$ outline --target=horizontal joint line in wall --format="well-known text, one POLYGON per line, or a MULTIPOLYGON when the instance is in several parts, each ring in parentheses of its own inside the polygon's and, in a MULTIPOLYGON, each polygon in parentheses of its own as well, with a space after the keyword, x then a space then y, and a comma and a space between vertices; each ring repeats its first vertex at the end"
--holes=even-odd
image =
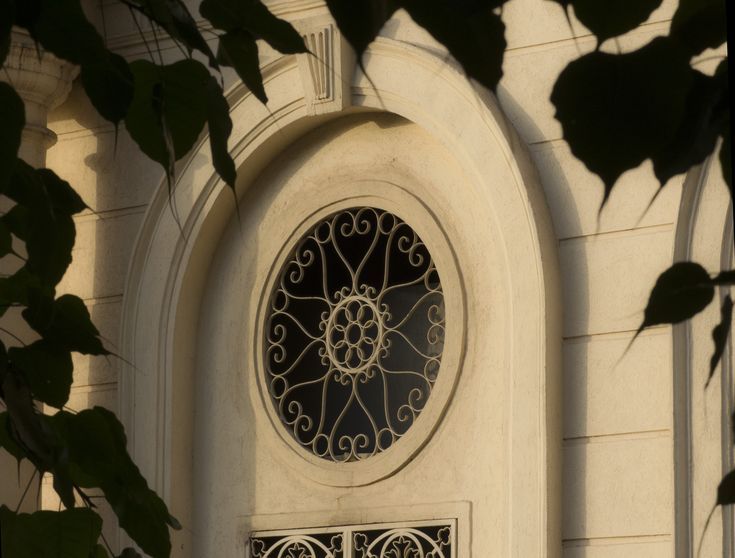
POLYGON ((97 136, 101 134, 115 133, 115 128, 111 123, 102 125, 91 127, 81 127, 64 132, 55 132, 58 139, 57 145, 62 142, 92 136, 97 136))
POLYGON ((636 544, 645 543, 668 542, 672 541, 672 534, 642 534, 638 535, 627 535, 603 537, 578 538, 566 539, 563 540, 563 547, 568 548, 586 546, 603 546, 617 544, 636 544))
MULTIPOLYGON (((571 37, 539 43, 507 48, 505 52, 509 57, 521 56, 538 52, 542 52, 554 48, 588 46, 588 51, 583 51, 584 53, 593 52, 597 43, 597 39, 593 33, 586 31, 582 34, 571 37)), ((647 34, 658 31, 668 31, 671 20, 669 20, 651 22, 642 24, 634 30, 621 37, 624 40, 636 35, 647 34)), ((611 45, 604 45, 603 51, 606 51, 608 46, 611 52, 618 52, 612 42, 611 45)), ((581 26, 581 24, 575 21, 576 25, 581 26)), ((624 47, 623 52, 629 52, 624 47)))
POLYGON ((651 430, 593 435, 564 438, 563 447, 572 447, 594 443, 605 443, 623 441, 628 441, 648 439, 654 439, 671 437, 672 433, 672 429, 657 429, 651 430))
POLYGON ((125 207, 95 211, 86 210, 74 217, 75 222, 103 221, 120 218, 131 215, 137 215, 145 212, 147 205, 142 204, 125 207))
MULTIPOLYGON (((594 338, 617 337, 628 339, 635 335, 637 329, 631 329, 627 330, 622 330, 602 332, 590 333, 563 337, 563 342, 572 342, 584 340, 590 340, 594 338)), ((668 331, 671 326, 667 324, 663 324, 649 327, 640 333, 639 337, 644 337, 664 333, 668 331)))
POLYGON ((645 225, 636 227, 597 232, 572 236, 559 239, 560 244, 572 241, 584 241, 593 242, 598 238, 607 238, 617 236, 626 237, 635 236, 639 233, 646 234, 671 231, 673 227, 673 222, 662 223, 651 225, 645 225))

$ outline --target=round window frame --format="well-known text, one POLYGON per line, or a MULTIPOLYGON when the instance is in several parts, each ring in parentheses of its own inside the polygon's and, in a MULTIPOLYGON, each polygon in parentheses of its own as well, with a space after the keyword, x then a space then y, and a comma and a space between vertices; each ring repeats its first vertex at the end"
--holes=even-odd
POLYGON ((258 284, 258 298, 252 347, 253 363, 257 386, 257 400, 252 403, 264 410, 278 439, 272 447, 282 460, 307 478, 324 485, 340 487, 368 485, 395 474, 417 455, 428 442, 441 423, 457 384, 465 351, 466 313, 465 292, 456 256, 447 233, 434 211, 410 190, 393 183, 377 180, 353 180, 347 185, 343 182, 336 182, 325 189, 320 189, 320 204, 301 217, 286 237, 278 240, 279 248, 269 267, 265 280, 258 284), (286 261, 302 238, 318 223, 333 214, 356 207, 372 207, 392 213, 408 224, 427 246, 440 276, 446 312, 446 328, 442 358, 436 382, 425 406, 408 431, 387 449, 367 459, 342 463, 330 461, 316 455, 301 445, 283 423, 274 406, 266 384, 264 354, 265 330, 269 304, 274 286, 286 261), (346 189, 361 192, 345 196, 346 189), (294 454, 300 459, 294 460, 294 454))

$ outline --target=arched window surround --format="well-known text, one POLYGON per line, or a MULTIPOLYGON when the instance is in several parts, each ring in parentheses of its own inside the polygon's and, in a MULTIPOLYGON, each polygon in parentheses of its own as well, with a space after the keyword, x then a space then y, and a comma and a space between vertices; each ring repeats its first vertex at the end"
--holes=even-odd
MULTIPOLYGON (((500 528, 499 556, 561 556, 561 430, 560 393, 561 305, 555 237, 544 195, 524 147, 491 94, 473 87, 445 55, 382 37, 370 47, 365 60, 372 84, 358 71, 350 89, 352 110, 386 110, 417 124, 444 145, 464 168, 470 189, 492 209, 497 240, 506 260, 499 274, 506 306, 497 312, 507 320, 508 412, 499 426, 508 436, 502 451, 507 468, 507 489, 500 500, 508 523, 500 528), (416 96, 418 91, 432 92, 426 97, 416 96)), ((120 412, 127 429, 131 453, 152 486, 164 496, 184 525, 190 524, 192 467, 187 450, 194 419, 190 415, 192 360, 198 303, 212 251, 233 213, 232 194, 213 172, 208 142, 205 137, 179 173, 174 198, 183 232, 170 211, 166 185, 162 181, 146 213, 129 270, 123 309, 122 356, 135 367, 122 366, 120 389, 120 412)), ((294 56, 275 58, 262 69, 270 101, 268 112, 239 84, 228 95, 234 127, 230 148, 239 169, 238 190, 242 192, 272 157, 305 132, 341 115, 337 112, 309 118, 304 93, 293 86, 303 78, 294 56)), ((191 555, 191 532, 184 531, 176 541, 181 556, 191 555)))

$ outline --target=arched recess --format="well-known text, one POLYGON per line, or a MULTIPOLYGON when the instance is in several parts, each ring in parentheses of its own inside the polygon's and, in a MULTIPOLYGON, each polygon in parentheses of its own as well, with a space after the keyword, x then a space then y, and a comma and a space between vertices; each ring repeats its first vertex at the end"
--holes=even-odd
MULTIPOLYGON (((464 173, 465 183, 457 186, 457 196, 468 191, 476 207, 467 207, 467 215, 456 215, 458 222, 470 219, 471 210, 479 208, 488 221, 476 224, 494 240, 492 248, 499 266, 494 271, 493 314, 503 321, 496 340, 478 338, 470 329, 468 346, 493 345, 501 348, 503 369, 498 372, 502 418, 486 427, 502 443, 492 449, 498 454, 498 468, 481 473, 499 481, 498 520, 482 527, 496 539, 492 556, 561 556, 561 430, 560 393, 561 305, 555 237, 544 196, 527 153, 492 95, 473 87, 460 71, 439 54, 388 39, 380 39, 371 46, 365 60, 372 84, 358 72, 351 88, 350 109, 311 117, 300 84, 302 77, 295 57, 282 57, 262 68, 270 100, 267 113, 253 96, 238 85, 229 95, 234 126, 231 143, 238 170, 238 192, 241 199, 263 168, 296 139, 332 120, 351 112, 378 111, 395 114, 419 127, 450 154, 464 173)), ((171 210, 165 184, 160 185, 144 219, 129 272, 125 294, 122 336, 123 357, 134 365, 121 373, 120 410, 128 432, 131 453, 152 486, 164 496, 185 528, 175 539, 176 556, 189 556, 198 533, 192 527, 193 488, 192 437, 194 422, 192 403, 200 306, 213 255, 228 227, 238 228, 232 194, 213 172, 206 138, 181 170, 173 199, 182 231, 171 210)), ((475 324, 482 322, 481 305, 469 304, 475 324)), ((337 511, 328 521, 341 521, 337 511)), ((484 293, 471 293, 476 302, 484 293)))
MULTIPOLYGON (((676 557, 687 558, 696 555, 698 546, 702 544, 701 556, 735 556, 734 517, 730 507, 716 509, 706 532, 705 524, 715 502, 717 486, 724 475, 735 467, 732 444, 733 384, 733 362, 732 337, 728 339, 721 366, 709 386, 705 388, 713 349, 712 330, 720 321, 720 308, 727 290, 718 289, 714 299, 707 309, 692 319, 674 326, 673 346, 674 364, 674 390, 676 546, 676 557)), ((676 261, 693 261, 702 265, 712 274, 733 267, 733 244, 732 209, 728 188, 723 179, 718 159, 712 157, 691 170, 685 180, 677 225, 674 257, 676 261)))

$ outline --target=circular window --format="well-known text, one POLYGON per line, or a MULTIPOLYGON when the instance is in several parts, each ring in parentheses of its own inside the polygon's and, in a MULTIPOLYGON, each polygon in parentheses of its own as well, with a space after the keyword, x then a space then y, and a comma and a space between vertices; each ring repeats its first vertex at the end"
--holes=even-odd
POLYGON ((346 208, 319 221, 300 239, 278 272, 266 311, 263 364, 266 386, 278 417, 297 443, 320 458, 339 463, 361 461, 388 449, 410 429, 428 401, 440 371, 445 335, 445 306, 440 277, 428 249, 416 232, 395 214, 373 207, 346 208))

